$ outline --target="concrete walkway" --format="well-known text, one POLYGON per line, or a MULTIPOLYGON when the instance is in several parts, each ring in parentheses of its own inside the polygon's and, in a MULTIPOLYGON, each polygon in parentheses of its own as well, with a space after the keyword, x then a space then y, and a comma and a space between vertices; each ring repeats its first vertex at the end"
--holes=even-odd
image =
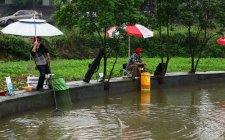
MULTIPOLYGON (((88 83, 81 81, 76 81, 68 82, 70 97, 73 102, 84 99, 88 98, 92 98, 101 96, 105 96, 109 94, 113 94, 130 92, 140 90, 140 82, 139 78, 134 80, 128 79, 123 79, 121 77, 117 78, 112 78, 110 81, 109 90, 104 90, 104 84, 96 80, 92 80, 88 83)), ((54 98, 52 90, 46 90, 45 92, 31 91, 27 91, 21 90, 23 91, 15 91, 15 96, 0 96, 0 117, 3 117, 15 114, 15 113, 38 109, 48 107, 54 106, 54 98)), ((160 77, 151 76, 151 88, 157 89, 158 88, 174 87, 181 86, 197 84, 202 83, 221 83, 221 82, 225 84, 225 71, 211 71, 209 72, 198 72, 194 74, 187 73, 183 72, 179 72, 167 73, 163 79, 160 77)))

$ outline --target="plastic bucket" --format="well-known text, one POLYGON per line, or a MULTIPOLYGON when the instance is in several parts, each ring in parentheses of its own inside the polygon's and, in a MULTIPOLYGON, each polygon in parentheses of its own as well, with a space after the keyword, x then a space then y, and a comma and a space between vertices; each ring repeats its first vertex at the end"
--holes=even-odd
POLYGON ((151 85, 150 74, 149 72, 145 72, 141 73, 141 89, 144 90, 150 90, 151 85))

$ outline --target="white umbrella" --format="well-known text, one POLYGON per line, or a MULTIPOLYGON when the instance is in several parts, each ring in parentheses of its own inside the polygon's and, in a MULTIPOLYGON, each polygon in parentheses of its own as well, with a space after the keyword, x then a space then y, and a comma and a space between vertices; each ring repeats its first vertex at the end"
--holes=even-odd
POLYGON ((22 19, 18 21, 7 26, 1 30, 4 34, 8 34, 24 36, 34 36, 32 37, 41 36, 52 36, 63 35, 63 33, 58 29, 52 25, 47 23, 46 20, 36 19, 22 19))
MULTIPOLYGON (((22 19, 18 21, 11 24, 10 24, 1 30, 4 34, 8 34, 15 35, 24 36, 35 37, 40 36, 44 37, 51 36, 63 35, 63 33, 58 29, 52 25, 47 23, 46 20, 36 19, 22 19)), ((30 59, 31 61, 31 57, 30 55, 30 59)))
MULTIPOLYGON (((123 28, 127 33, 130 36, 135 35, 134 36, 146 38, 153 37, 153 32, 149 29, 145 27, 144 26, 139 24, 137 24, 130 26, 131 25, 127 26, 124 26, 123 28)), ((112 27, 106 32, 108 37, 112 38, 118 35, 119 35, 119 33, 116 29, 116 26, 112 27)), ((130 57, 130 37, 129 38, 129 42, 128 49, 129 49, 128 53, 128 57, 130 57)))

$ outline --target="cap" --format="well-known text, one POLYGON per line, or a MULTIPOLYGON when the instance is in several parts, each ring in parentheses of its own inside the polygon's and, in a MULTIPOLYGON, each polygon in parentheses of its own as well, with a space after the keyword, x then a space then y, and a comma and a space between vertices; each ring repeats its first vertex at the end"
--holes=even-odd
POLYGON ((140 48, 136 48, 135 52, 138 53, 140 53, 144 51, 140 48))

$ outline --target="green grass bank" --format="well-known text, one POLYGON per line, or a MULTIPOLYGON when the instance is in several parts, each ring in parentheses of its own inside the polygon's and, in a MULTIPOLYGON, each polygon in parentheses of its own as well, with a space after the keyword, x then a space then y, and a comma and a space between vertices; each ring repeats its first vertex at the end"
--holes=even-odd
MULTIPOLYGON (((0 90, 2 90, 6 89, 5 77, 10 76, 11 76, 13 84, 14 84, 15 90, 20 90, 27 85, 26 82, 26 78, 29 74, 38 76, 39 75, 38 71, 34 69, 35 66, 34 62, 32 61, 17 61, 15 62, 0 62, 0 90), (33 69, 32 71, 27 71, 27 66, 31 66, 33 69)), ((82 80, 88 69, 88 65, 92 63, 93 59, 81 60, 61 60, 63 59, 56 60, 56 59, 51 61, 51 71, 57 76, 61 76, 65 77, 66 81, 69 81, 82 80)), ((200 61, 197 71, 201 72, 206 71, 224 71, 225 69, 225 59, 223 58, 201 58, 200 61)), ((183 58, 177 57, 175 58, 171 58, 168 68, 167 72, 189 72, 191 67, 191 62, 190 58, 183 58)), ((146 68, 150 69, 151 73, 155 73, 154 72, 158 64, 162 60, 159 58, 142 58, 145 63, 147 64, 146 68)), ((115 68, 114 67, 113 77, 120 77, 120 71, 122 67, 122 64, 127 62, 127 58, 119 58, 117 61, 115 68)), ((108 60, 108 65, 107 69, 108 73, 108 75, 110 71, 114 62, 115 58, 111 58, 109 59, 108 60)), ((98 73, 103 72, 103 66, 101 63, 100 69, 99 67, 98 73)), ((92 78, 92 79, 96 79, 98 75, 94 74, 92 78)), ((103 59, 101 62, 103 63, 103 59)))

